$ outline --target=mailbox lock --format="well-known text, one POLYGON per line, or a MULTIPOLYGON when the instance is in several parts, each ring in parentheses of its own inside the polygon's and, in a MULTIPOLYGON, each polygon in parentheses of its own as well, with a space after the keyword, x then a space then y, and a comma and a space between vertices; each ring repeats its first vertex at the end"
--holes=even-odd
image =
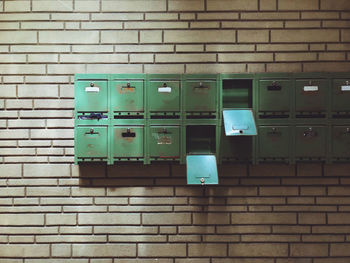
POLYGON ((165 128, 163 128, 163 133, 166 134, 167 133, 167 129, 165 128))
POLYGON ((205 179, 203 178, 201 178, 200 181, 203 186, 205 182, 205 179))
POLYGON ((317 136, 317 132, 313 131, 312 127, 308 128, 305 132, 304 130, 303 136, 306 137, 313 137, 317 136))
POLYGON ((127 88, 130 88, 130 83, 128 81, 127 86, 127 88))
POLYGON ((350 128, 348 126, 346 129, 346 133, 349 134, 350 134, 350 128))
POLYGON ((347 85, 349 85, 349 81, 348 80, 344 83, 347 85))
POLYGON ((90 134, 93 134, 94 133, 94 129, 92 127, 90 130, 90 134))
POLYGON ((94 83, 90 83, 90 87, 94 87, 96 85, 94 83))
POLYGON ((203 83, 201 81, 199 84, 199 87, 203 87, 203 83))
POLYGON ((167 87, 167 85, 164 81, 163 86, 163 87, 167 87))

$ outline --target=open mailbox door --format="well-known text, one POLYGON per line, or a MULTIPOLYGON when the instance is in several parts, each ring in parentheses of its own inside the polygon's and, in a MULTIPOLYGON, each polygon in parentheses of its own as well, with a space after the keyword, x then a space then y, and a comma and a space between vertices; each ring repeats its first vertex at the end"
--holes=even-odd
POLYGON ((198 184, 202 185, 213 184, 218 184, 218 177, 217 166, 216 155, 189 155, 186 157, 187 169, 187 184, 198 184))
POLYGON ((252 136, 257 135, 257 131, 255 122, 252 110, 250 109, 224 109, 223 112, 225 132, 226 136, 252 136))

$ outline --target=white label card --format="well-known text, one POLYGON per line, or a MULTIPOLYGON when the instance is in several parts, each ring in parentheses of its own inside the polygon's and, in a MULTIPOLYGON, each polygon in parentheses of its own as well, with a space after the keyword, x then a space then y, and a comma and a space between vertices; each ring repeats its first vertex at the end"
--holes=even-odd
POLYGON ((85 92, 97 92, 97 94, 100 90, 100 88, 98 87, 85 87, 85 92))
POLYGON ((158 87, 158 92, 163 93, 171 93, 172 90, 171 87, 158 87))
POLYGON ((304 91, 308 92, 309 91, 318 91, 319 89, 319 87, 317 86, 304 86, 304 91))
POLYGON ((341 86, 341 91, 350 91, 350 85, 344 85, 346 86, 341 86))

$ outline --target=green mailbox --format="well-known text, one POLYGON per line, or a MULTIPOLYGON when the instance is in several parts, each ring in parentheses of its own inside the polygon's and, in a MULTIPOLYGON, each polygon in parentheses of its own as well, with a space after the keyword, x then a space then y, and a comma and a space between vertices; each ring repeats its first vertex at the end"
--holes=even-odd
POLYGON ((186 80, 184 89, 185 95, 185 112, 215 112, 217 108, 217 85, 216 81, 200 80, 186 80))
POLYGON ((334 126, 332 129, 332 154, 333 158, 350 158, 350 125, 348 126, 334 126))
POLYGON ((306 112, 324 112, 327 110, 328 86, 328 81, 323 79, 313 79, 309 80, 301 79, 297 79, 296 82, 296 89, 295 100, 296 98, 295 106, 297 113, 306 112))
POLYGON ((222 130, 220 142, 220 156, 223 161, 231 161, 235 160, 240 161, 247 161, 251 160, 252 156, 252 137, 248 136, 226 136, 225 134, 224 127, 222 130))
POLYGON ((187 169, 187 184, 199 184, 203 185, 214 184, 218 184, 217 162, 215 155, 189 155, 186 157, 187 169))
POLYGON ((149 84, 148 96, 149 108, 148 108, 150 112, 176 112, 180 111, 180 81, 166 81, 158 80, 156 81, 150 81, 149 84))
POLYGON ((259 126, 258 149, 259 147, 258 154, 259 158, 273 159, 274 158, 288 158, 290 154, 289 148, 290 142, 290 127, 286 126, 259 126))
POLYGON ((111 106, 113 112, 144 112, 144 80, 115 80, 111 82, 111 106))
POLYGON ((144 154, 144 126, 115 126, 113 129, 113 158, 142 158, 144 154))
POLYGON ((180 157, 180 131, 179 126, 151 126, 150 129, 149 151, 151 157, 160 158, 170 158, 174 159, 180 157))
POLYGON ((84 126, 82 127, 76 127, 75 134, 75 144, 76 146, 75 151, 75 155, 79 158, 108 158, 108 153, 107 140, 108 128, 104 126, 92 126, 88 127, 84 126))
POLYGON ((92 81, 77 81, 75 84, 75 106, 77 112, 108 112, 108 86, 106 81, 90 80, 92 81))
POLYGON ((332 111, 335 112, 350 112, 350 81, 345 79, 334 79, 332 85, 332 111))
POLYGON ((290 111, 290 92, 293 87, 293 82, 289 80, 259 80, 259 112, 278 112, 286 114, 290 111))
POLYGON ((295 154, 297 158, 324 158, 326 154, 326 127, 322 126, 297 126, 295 129, 296 134, 295 135, 295 154))

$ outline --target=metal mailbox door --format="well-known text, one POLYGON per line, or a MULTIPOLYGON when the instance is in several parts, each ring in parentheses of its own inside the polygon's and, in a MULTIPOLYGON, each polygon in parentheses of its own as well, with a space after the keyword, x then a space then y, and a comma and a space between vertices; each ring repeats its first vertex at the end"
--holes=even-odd
POLYGON ((130 81, 126 80, 124 81, 112 81, 111 86, 111 103, 113 112, 131 112, 136 111, 140 112, 144 111, 144 82, 140 80, 141 81, 130 81))
POLYGON ((180 134, 179 127, 171 126, 150 126, 150 135, 151 135, 149 147, 151 157, 170 158, 178 158, 180 155, 180 134))
POLYGON ((195 81, 190 80, 185 83, 185 96, 186 100, 185 105, 185 110, 191 112, 197 112, 201 111, 208 112, 212 112, 216 111, 217 99, 217 86, 216 81, 198 81, 200 80, 195 81))
POLYGON ((76 151, 75 155, 79 158, 92 158, 96 157, 101 158, 107 158, 108 147, 107 146, 107 127, 97 127, 76 127, 76 142, 75 140, 76 147, 76 151))
POLYGON ((258 138, 259 142, 259 148, 258 157, 263 158, 287 158, 289 155, 289 146, 290 136, 289 131, 290 129, 286 126, 260 126, 259 129, 259 134, 258 138))
POLYGON ((326 127, 320 126, 298 126, 295 131, 296 131, 295 151, 296 157, 306 157, 304 158, 313 157, 324 157, 326 152, 326 127))
POLYGON ((301 111, 318 112, 326 111, 327 107, 327 100, 328 94, 327 96, 328 80, 321 80, 313 79, 311 80, 296 80, 296 111, 301 112, 301 111))
POLYGON ((113 151, 114 157, 143 157, 144 141, 144 137, 143 133, 144 129, 142 126, 119 126, 113 128, 113 151))
POLYGON ((332 95, 332 111, 350 111, 350 80, 340 79, 335 79, 337 80, 333 80, 332 95))
POLYGON ((259 80, 259 111, 271 112, 276 111, 282 112, 286 112, 290 110, 290 91, 293 85, 292 81, 286 80, 259 80))
POLYGON ((149 111, 154 112, 180 111, 180 81, 151 81, 150 83, 148 95, 149 105, 149 111))
POLYGON ((108 94, 107 81, 75 81, 75 107, 78 112, 108 112, 108 94))
POLYGON ((334 126, 332 129, 332 151, 333 157, 338 158, 350 158, 350 126, 334 126))

